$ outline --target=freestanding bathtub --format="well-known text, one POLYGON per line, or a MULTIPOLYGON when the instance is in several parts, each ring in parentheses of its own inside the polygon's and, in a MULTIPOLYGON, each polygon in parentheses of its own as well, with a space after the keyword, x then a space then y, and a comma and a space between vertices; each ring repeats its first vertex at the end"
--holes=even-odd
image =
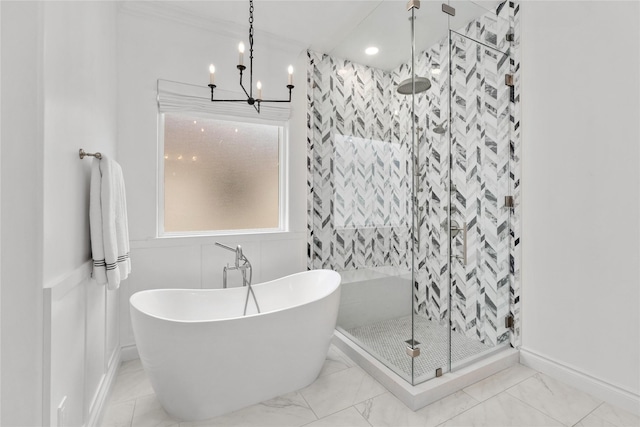
POLYGON ((340 297, 340 274, 330 270, 313 270, 284 277, 273 281, 252 285, 261 313, 257 314, 255 305, 250 297, 246 317, 243 313, 247 287, 221 289, 196 290, 190 289, 149 290, 136 293, 130 298, 130 310, 134 335, 142 364, 161 404, 170 415, 185 420, 200 420, 213 417, 305 387, 316 379, 324 363, 336 323, 340 297))

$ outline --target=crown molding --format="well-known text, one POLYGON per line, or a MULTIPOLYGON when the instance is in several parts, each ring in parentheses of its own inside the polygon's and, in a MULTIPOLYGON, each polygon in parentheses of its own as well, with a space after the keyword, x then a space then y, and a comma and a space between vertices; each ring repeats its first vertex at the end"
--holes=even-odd
MULTIPOLYGON (((210 32, 216 35, 236 39, 243 39, 248 35, 244 27, 232 22, 218 19, 201 16, 183 7, 178 6, 175 2, 161 1, 137 1, 119 1, 119 13, 142 18, 163 20, 210 32)), ((260 31, 260 37, 264 39, 270 47, 284 52, 297 54, 309 48, 307 45, 297 40, 281 36, 268 32, 260 31)))

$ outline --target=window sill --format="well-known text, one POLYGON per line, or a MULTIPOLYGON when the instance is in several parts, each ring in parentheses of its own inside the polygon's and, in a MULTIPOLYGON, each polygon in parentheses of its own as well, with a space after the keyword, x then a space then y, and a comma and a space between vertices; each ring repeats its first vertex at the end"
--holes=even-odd
POLYGON ((269 241, 306 239, 306 231, 287 231, 273 230, 265 231, 250 230, 246 231, 234 231, 222 232, 218 234, 208 233, 210 234, 186 234, 174 235, 166 234, 162 236, 139 240, 131 240, 130 245, 132 249, 144 248, 163 247, 189 246, 196 245, 212 245, 216 242, 232 245, 254 241, 269 241))

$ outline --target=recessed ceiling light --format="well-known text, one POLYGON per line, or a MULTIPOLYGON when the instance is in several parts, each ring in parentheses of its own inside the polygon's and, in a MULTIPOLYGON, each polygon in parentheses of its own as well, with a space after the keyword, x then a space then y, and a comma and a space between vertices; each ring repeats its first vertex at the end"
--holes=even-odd
POLYGON ((368 55, 374 55, 378 53, 379 51, 378 47, 372 46, 365 49, 365 53, 368 55))

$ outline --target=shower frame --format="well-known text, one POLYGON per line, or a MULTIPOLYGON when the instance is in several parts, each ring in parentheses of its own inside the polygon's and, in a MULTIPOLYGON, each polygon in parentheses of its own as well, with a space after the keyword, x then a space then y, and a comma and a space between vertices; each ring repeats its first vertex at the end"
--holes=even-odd
MULTIPOLYGON (((509 257, 509 292, 511 300, 509 304, 509 314, 510 328, 517 333, 509 337, 509 343, 513 346, 517 346, 519 337, 518 331, 519 325, 518 315, 519 297, 519 287, 516 283, 516 274, 519 268, 519 239, 518 220, 517 215, 509 224, 509 246, 511 253, 509 257)), ((511 111, 510 116, 509 164, 514 160, 518 160, 517 150, 519 150, 519 106, 517 73, 519 69, 514 58, 512 48, 509 62, 516 73, 515 84, 511 92, 510 107, 511 111)), ((314 192, 313 179, 310 179, 309 198, 309 208, 308 212, 310 217, 308 254, 309 258, 309 268, 327 267, 334 268, 330 265, 318 265, 314 263, 315 248, 319 245, 314 231, 313 210, 314 204, 317 200, 318 194, 314 192)), ((310 150, 309 161, 309 174, 311 178, 314 172, 313 167, 316 160, 313 156, 314 130, 314 119, 318 117, 310 114, 309 132, 310 136, 308 146, 310 150)), ((416 167, 415 158, 419 150, 416 144, 419 129, 415 120, 411 120, 411 168, 416 167)), ((509 172, 511 193, 508 200, 515 200, 515 207, 519 199, 518 171, 513 167, 509 172)), ((419 213, 416 204, 412 202, 410 240, 412 248, 419 238, 419 229, 416 225, 416 219, 419 213)), ((505 3, 502 7, 509 8, 510 34, 516 34, 513 46, 517 46, 517 33, 514 29, 518 6, 517 2, 511 6, 505 3)), ((411 271, 412 305, 416 300, 416 287, 417 281, 414 275, 417 270, 414 265, 415 260, 412 255, 411 260, 412 267, 411 271)), ((312 70, 314 59, 312 53, 309 53, 310 65, 309 79, 311 92, 317 89, 312 70)), ((411 179, 411 200, 415 201, 416 191, 419 186, 415 179, 411 179)), ((452 138, 449 132, 451 128, 451 109, 447 113, 448 117, 446 122, 447 138, 452 138)), ((411 117, 414 117, 415 107, 415 94, 412 90, 411 97, 411 117)), ((413 319, 412 315, 411 342, 408 347, 415 341, 413 319)), ((415 76, 415 58, 412 58, 411 76, 415 76)), ((451 32, 447 38, 449 45, 447 51, 451 52, 451 32)), ((444 369, 445 373, 451 370, 451 358, 449 358, 449 365, 444 369)), ((451 298, 448 298, 449 304, 447 312, 451 313, 451 298)), ((432 130, 428 122, 422 128, 432 130)), ((447 256, 451 256, 453 249, 449 248, 447 256)), ((449 210, 447 217, 449 222, 452 214, 449 210)), ((446 229, 451 230, 451 225, 448 221, 446 229)), ((416 172, 411 169, 411 176, 415 177, 416 172)), ((417 384, 412 376, 411 384, 417 384)), ((448 203, 447 209, 451 210, 451 203, 448 203)), ((442 116, 438 121, 442 127, 442 116)), ((451 81, 449 81, 449 90, 451 90, 451 81)), ((412 313, 417 312, 414 306, 412 313)), ((447 145, 451 150, 451 142, 447 145)), ((416 40, 412 40, 413 47, 416 40)), ((458 369, 465 369, 459 365, 458 369)), ((412 18, 411 25, 415 24, 412 18)), ((449 152, 449 160, 452 152, 449 152)))

